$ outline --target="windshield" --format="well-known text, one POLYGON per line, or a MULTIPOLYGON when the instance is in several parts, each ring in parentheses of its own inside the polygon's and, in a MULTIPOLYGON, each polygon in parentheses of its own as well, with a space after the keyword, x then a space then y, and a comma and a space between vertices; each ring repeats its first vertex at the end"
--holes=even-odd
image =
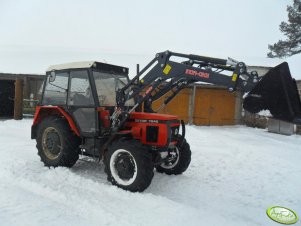
MULTIPOLYGON (((128 82, 128 78, 126 76, 122 75, 105 73, 103 72, 93 71, 93 75, 95 82, 98 97, 100 106, 116 106, 116 90, 120 89, 125 86, 128 82)), ((133 100, 130 100, 126 102, 127 107, 128 106, 132 106, 134 105, 133 100)))

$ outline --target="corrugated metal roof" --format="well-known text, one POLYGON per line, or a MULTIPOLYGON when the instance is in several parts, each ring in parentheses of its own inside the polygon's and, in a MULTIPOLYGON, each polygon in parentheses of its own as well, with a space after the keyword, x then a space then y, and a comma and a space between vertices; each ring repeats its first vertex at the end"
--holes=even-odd
POLYGON ((31 78, 44 79, 42 78, 46 75, 42 74, 23 74, 7 73, 0 73, 0 79, 9 79, 24 78, 31 78))

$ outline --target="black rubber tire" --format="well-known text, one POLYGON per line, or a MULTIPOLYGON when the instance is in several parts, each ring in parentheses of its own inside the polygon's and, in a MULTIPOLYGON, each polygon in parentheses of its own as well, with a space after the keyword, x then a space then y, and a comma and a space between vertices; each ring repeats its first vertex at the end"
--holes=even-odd
POLYGON ((38 126, 37 131, 37 139, 36 137, 37 144, 36 146, 38 150, 38 154, 45 166, 50 167, 59 167, 57 166, 71 167, 75 164, 79 157, 79 143, 80 139, 72 132, 65 119, 54 116, 49 116, 42 121, 38 126), (61 148, 56 157, 50 158, 47 155, 43 147, 42 141, 43 139, 43 134, 47 128, 54 128, 59 138, 61 148))
MULTIPOLYGON (((145 147, 138 141, 130 139, 125 139, 121 138, 120 140, 114 141, 108 149, 108 151, 105 156, 105 171, 107 174, 107 180, 111 182, 112 184, 117 186, 125 190, 133 192, 141 192, 145 190, 151 183, 154 173, 154 167, 152 159, 152 155, 146 147, 145 147), (113 155, 117 155, 118 152, 124 150, 126 154, 130 153, 132 159, 133 158, 137 168, 137 173, 133 181, 128 184, 121 184, 124 182, 117 182, 118 179, 122 180, 116 173, 112 173, 111 162, 111 161, 113 155), (118 177, 120 178, 114 178, 114 176, 118 177)), ((128 180, 129 182, 132 178, 128 180)))
POLYGON ((176 175, 181 174, 186 171, 191 161, 191 153, 190 146, 187 142, 185 138, 183 141, 183 145, 181 147, 177 147, 179 152, 178 158, 179 158, 177 163, 171 168, 165 168, 161 166, 163 165, 157 165, 156 168, 157 172, 161 173, 165 173, 169 175, 176 175))

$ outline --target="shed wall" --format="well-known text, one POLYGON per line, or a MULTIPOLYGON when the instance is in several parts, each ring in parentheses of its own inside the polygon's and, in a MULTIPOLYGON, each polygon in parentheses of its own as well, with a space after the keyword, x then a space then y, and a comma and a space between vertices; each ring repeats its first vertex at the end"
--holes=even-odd
MULTIPOLYGON (((227 89, 223 88, 211 87, 201 87, 197 86, 195 90, 195 95, 193 95, 193 87, 190 87, 183 90, 164 108, 166 109, 159 111, 162 113, 177 115, 178 116, 187 123, 191 123, 197 125, 232 125, 241 123, 241 97, 240 93, 230 93, 227 89)), ((168 95, 167 94, 152 104, 155 111, 162 104, 164 100, 168 95)))

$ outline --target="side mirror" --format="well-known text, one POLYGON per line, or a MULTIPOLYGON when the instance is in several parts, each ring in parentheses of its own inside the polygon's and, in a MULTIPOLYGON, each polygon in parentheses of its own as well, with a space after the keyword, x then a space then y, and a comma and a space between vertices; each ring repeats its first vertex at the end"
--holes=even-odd
POLYGON ((52 71, 49 76, 49 82, 54 82, 56 77, 56 75, 55 71, 52 71))

